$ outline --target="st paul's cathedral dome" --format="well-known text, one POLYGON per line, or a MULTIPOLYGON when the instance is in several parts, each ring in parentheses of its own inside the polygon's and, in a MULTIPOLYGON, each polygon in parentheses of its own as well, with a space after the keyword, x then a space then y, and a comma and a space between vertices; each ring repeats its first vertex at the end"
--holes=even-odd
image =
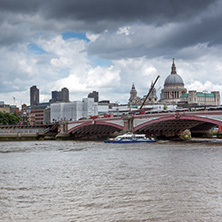
POLYGON ((173 58, 173 61, 171 69, 171 74, 166 77, 164 84, 164 89, 161 90, 161 102, 166 103, 176 103, 181 100, 180 99, 181 95, 187 92, 187 91, 184 87, 183 79, 182 79, 180 75, 178 75, 176 71, 176 67, 173 58))

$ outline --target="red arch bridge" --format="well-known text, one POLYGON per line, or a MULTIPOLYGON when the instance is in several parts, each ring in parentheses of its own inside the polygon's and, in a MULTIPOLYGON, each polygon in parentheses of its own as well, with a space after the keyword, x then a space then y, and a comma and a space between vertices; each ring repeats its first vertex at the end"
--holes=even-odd
POLYGON ((216 111, 202 111, 180 112, 168 112, 151 114, 133 115, 127 114, 120 117, 115 117, 92 119, 83 120, 75 121, 66 121, 60 122, 60 135, 65 134, 74 138, 95 137, 106 137, 111 135, 116 132, 126 132, 130 131, 136 133, 144 133, 148 135, 154 134, 156 136, 167 136, 165 137, 179 136, 185 130, 189 129, 192 135, 197 134, 203 134, 210 131, 208 130, 216 126, 218 126, 221 130, 222 124, 222 113, 221 109, 216 111))

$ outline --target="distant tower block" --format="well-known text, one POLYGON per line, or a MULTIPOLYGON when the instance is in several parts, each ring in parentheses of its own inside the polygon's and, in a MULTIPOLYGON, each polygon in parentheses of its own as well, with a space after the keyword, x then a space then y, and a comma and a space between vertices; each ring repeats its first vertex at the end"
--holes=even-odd
POLYGON ((31 87, 30 90, 30 105, 32 106, 40 104, 39 103, 39 90, 35 85, 31 87))
POLYGON ((69 90, 68 89, 64 87, 63 89, 62 87, 61 94, 61 101, 65 102, 69 102, 69 90))
POLYGON ((98 102, 99 100, 99 93, 97 91, 93 91, 93 92, 88 94, 88 98, 94 98, 94 102, 98 102))

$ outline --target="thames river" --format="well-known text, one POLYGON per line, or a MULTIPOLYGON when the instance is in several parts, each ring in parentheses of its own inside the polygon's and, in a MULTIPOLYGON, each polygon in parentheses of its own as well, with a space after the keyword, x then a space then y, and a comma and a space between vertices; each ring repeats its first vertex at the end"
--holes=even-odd
POLYGON ((27 222, 32 221, 57 222, 89 222, 116 222, 173 221, 177 222, 184 221, 211 221, 222 221, 222 142, 213 139, 211 142, 199 141, 194 143, 176 142, 169 142, 150 144, 106 144, 99 142, 53 141, 7 142, 0 142, 0 221, 27 222))

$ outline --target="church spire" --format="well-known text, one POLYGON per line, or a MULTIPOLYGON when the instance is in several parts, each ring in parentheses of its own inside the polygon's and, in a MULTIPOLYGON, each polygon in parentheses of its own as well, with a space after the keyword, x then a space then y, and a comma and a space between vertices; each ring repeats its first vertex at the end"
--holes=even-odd
POLYGON ((171 69, 171 74, 177 74, 176 71, 176 67, 174 63, 174 59, 173 57, 173 61, 171 69))

